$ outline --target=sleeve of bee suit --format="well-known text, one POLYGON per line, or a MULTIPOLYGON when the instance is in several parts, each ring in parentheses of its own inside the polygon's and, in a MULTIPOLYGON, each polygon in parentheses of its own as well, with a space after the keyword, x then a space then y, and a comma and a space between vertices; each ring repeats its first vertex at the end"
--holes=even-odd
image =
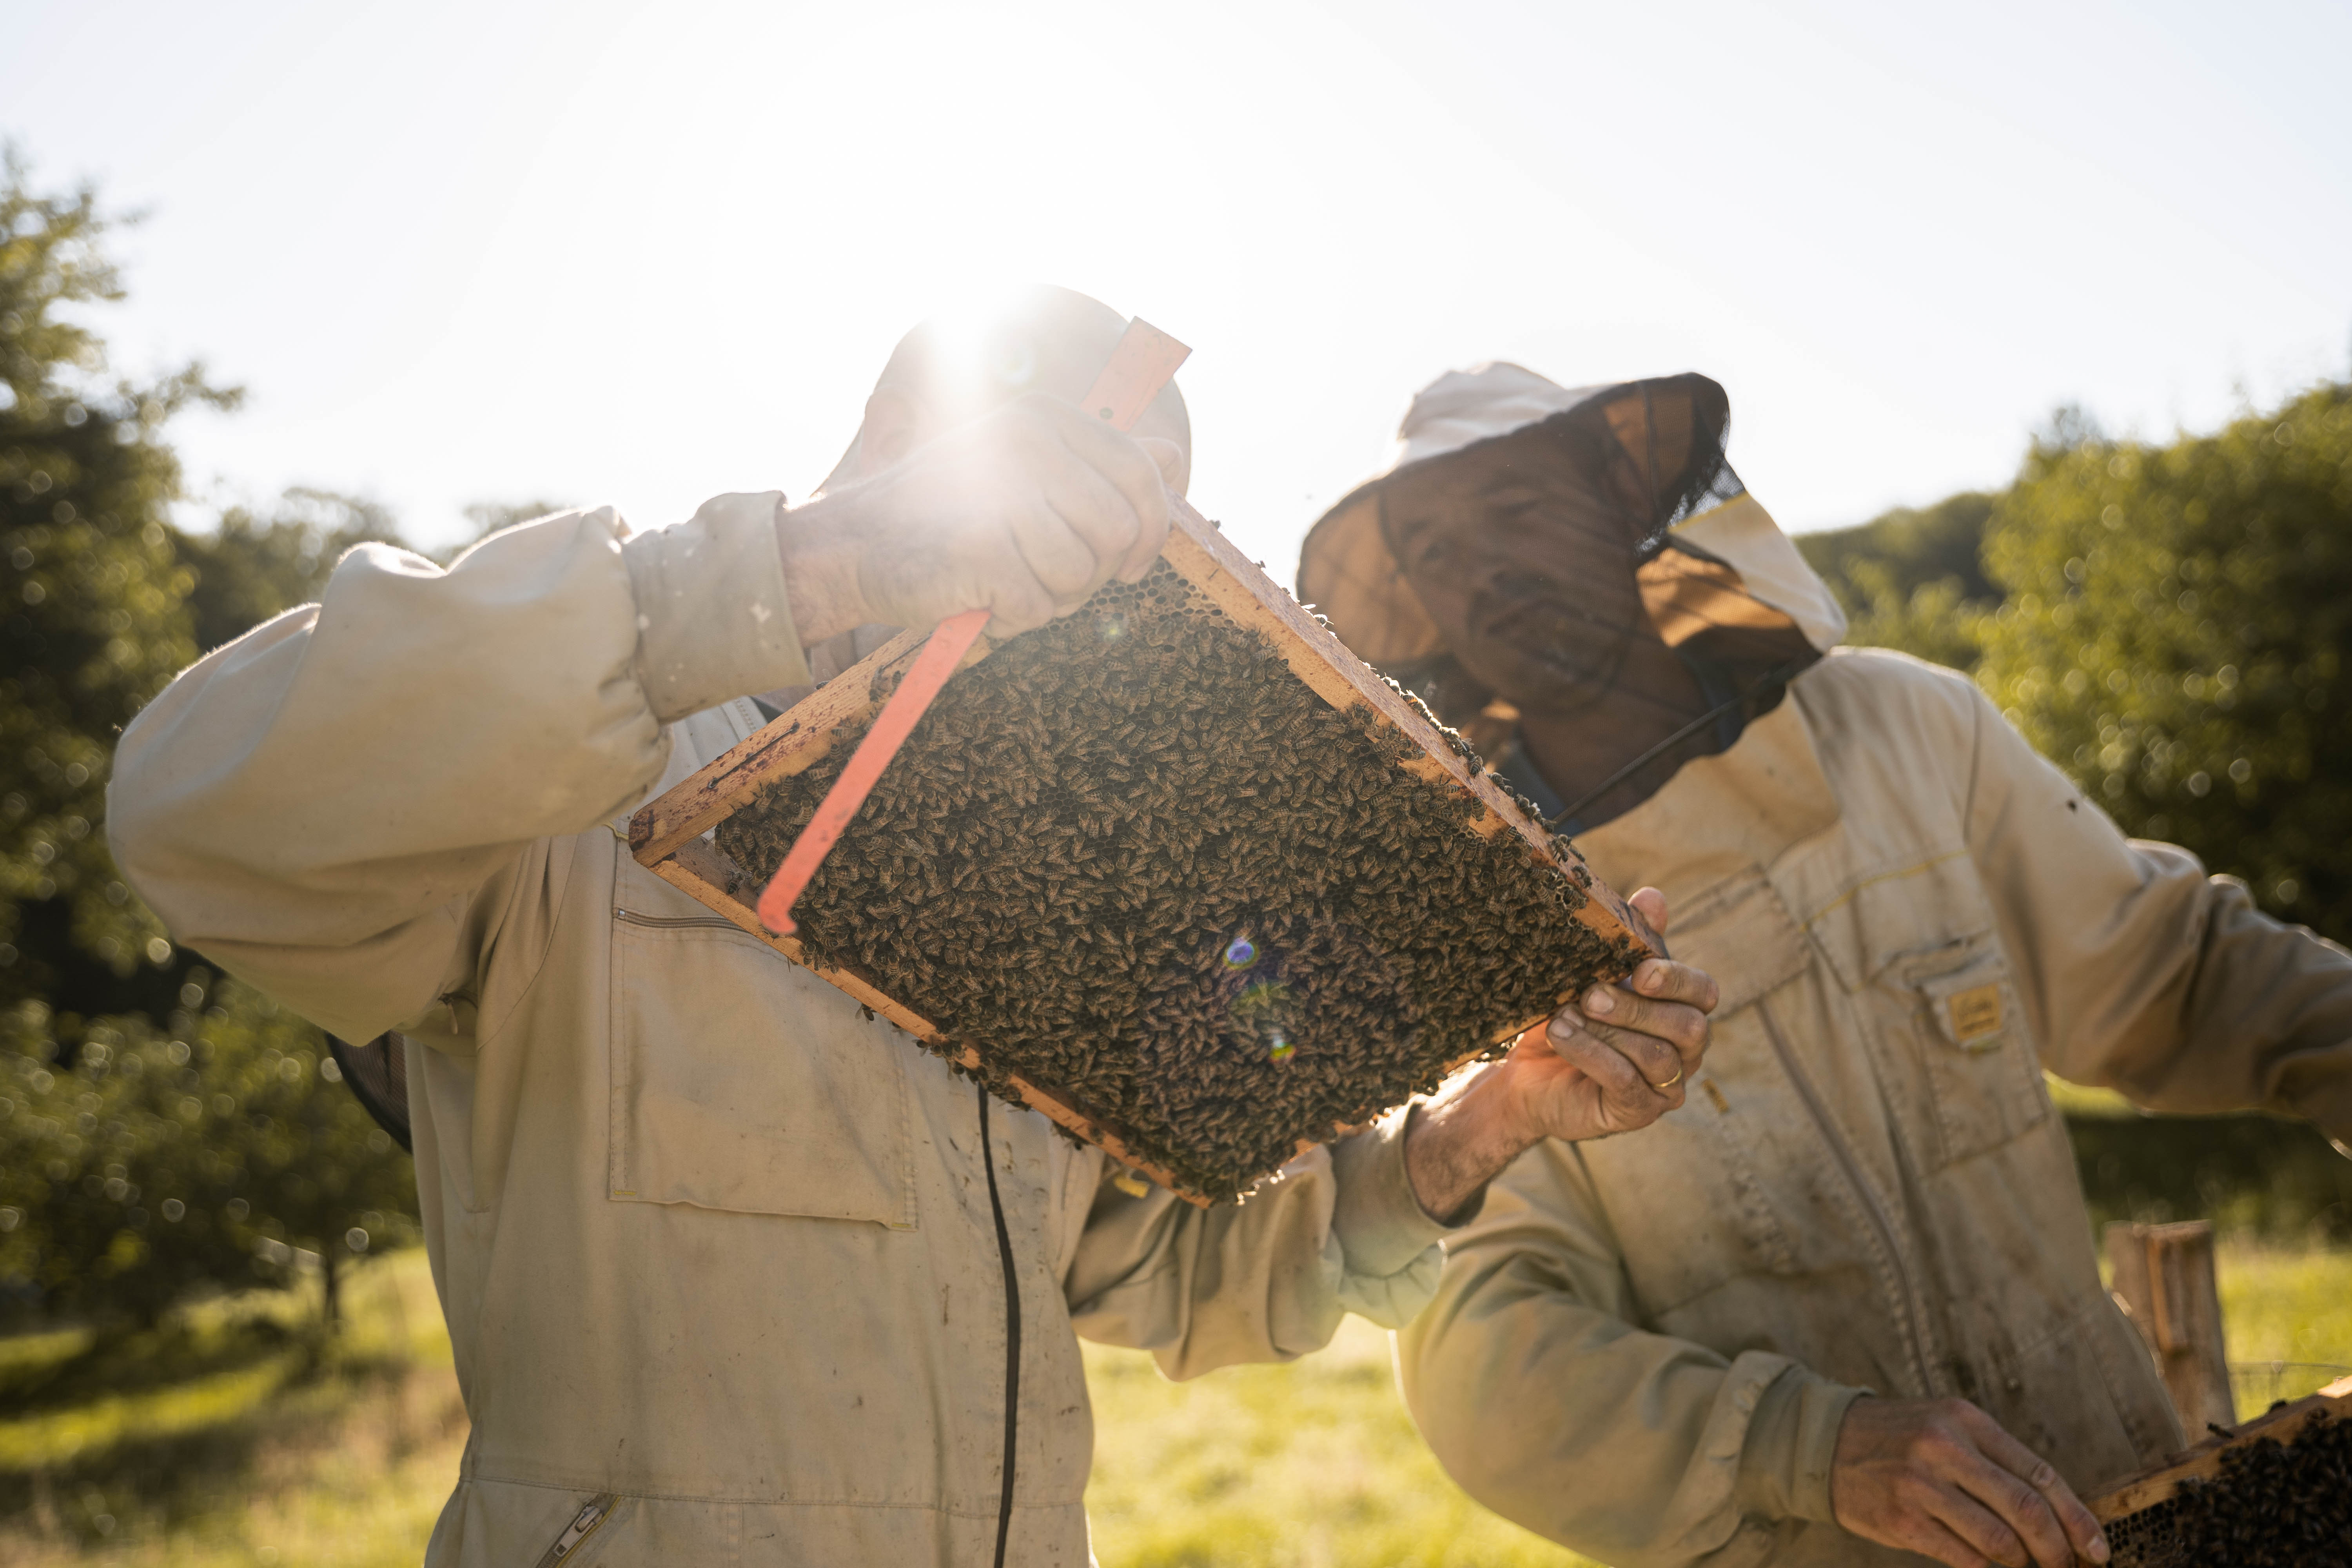
POLYGON ((407 1026, 429 1042, 464 1039, 457 1017, 478 966, 530 880, 516 871, 554 837, 583 833, 635 803, 660 776, 667 757, 667 722, 744 693, 807 679, 772 528, 779 494, 716 497, 682 525, 634 535, 611 508, 558 514, 490 536, 446 569, 381 543, 359 545, 335 567, 319 604, 292 610, 212 653, 179 676, 125 731, 109 789, 109 838, 119 865, 175 938, 348 1039, 407 1026))
POLYGON ((1969 681, 1941 671, 1946 690, 1936 716, 1950 778, 1967 780, 1965 818, 1969 849, 1994 905, 2029 1027, 2046 1068, 2069 1081, 2112 1088, 2151 1110, 2187 1112, 2261 1110, 2310 1120, 2340 1144, 2352 1143, 2352 953, 2308 931, 2260 913, 2241 880, 2210 874, 2195 857, 2173 845, 2127 839, 2104 812, 2037 752, 1969 681))
POLYGON ((1483 1505, 1538 1533, 1620 1568, 1672 1568, 1714 1562, 1757 1563, 1811 1522, 1831 1520, 1829 1479, 1843 1412, 1865 1390, 1829 1382, 1780 1355, 1751 1351, 1733 1357, 1638 1326, 1622 1258, 1574 1145, 1551 1141, 1526 1152, 1494 1184, 1479 1218, 1446 1242, 1447 1265, 1434 1300, 1398 1338, 1399 1377, 1419 1431, 1451 1477, 1483 1505))
POLYGON ((1433 1295, 1440 1271, 1445 1226, 1425 1214, 1412 1191, 1402 1158, 1408 1107, 1330 1146, 1316 1148, 1288 1164, 1240 1203, 1198 1208, 1160 1189, 1115 1178, 1101 1184, 1064 1283, 1074 1323, 1081 1336, 1101 1342, 1150 1350, 1166 1375, 1179 1380, 1236 1363, 1287 1361, 1326 1345, 1349 1310, 1391 1329, 1411 1319, 1433 1295))

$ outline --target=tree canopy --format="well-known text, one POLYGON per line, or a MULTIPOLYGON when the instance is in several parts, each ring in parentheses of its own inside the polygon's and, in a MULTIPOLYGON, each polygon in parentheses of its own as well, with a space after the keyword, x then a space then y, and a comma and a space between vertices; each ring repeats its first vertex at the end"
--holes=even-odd
POLYGON ((194 404, 234 405, 194 364, 149 384, 110 377, 101 337, 73 310, 121 297, 103 246, 109 224, 92 192, 43 193, 12 155, 0 169, 0 1304, 94 1316, 151 1317, 192 1283, 285 1279, 299 1251, 328 1259, 413 1227, 409 1163, 336 1079, 319 1032, 177 948, 112 865, 102 829, 109 765, 120 731, 186 664, 259 622, 315 596, 334 560, 357 540, 398 538, 381 508, 320 491, 291 491, 266 520, 233 510, 208 534, 175 529, 167 508, 182 496, 181 470, 164 435, 172 416, 194 404))
POLYGON ((2332 384, 2211 434, 2160 445, 2087 437, 2068 446, 2037 440, 2017 481, 2001 499, 1984 547, 1989 572, 2008 595, 1988 627, 1979 680, 2031 739, 2134 834, 2181 843, 2215 868, 2245 878, 2264 908, 2345 940, 2352 931, 2352 697, 2344 664, 2352 645, 2352 385, 2332 384))
POLYGON ((1849 608, 1853 643, 1891 646, 1972 672, 2027 736, 2134 835, 2181 843, 2216 870, 2244 878, 2265 910, 2352 940, 2352 850, 2341 825, 2352 817, 2352 696, 2344 668, 2352 645, 2352 384, 2330 383, 2208 434, 2153 442, 2110 437, 2077 410, 2062 408, 2032 444, 2016 480, 1998 494, 1962 493, 1927 509, 1893 512, 1857 528, 1801 537, 1798 543, 1849 608))

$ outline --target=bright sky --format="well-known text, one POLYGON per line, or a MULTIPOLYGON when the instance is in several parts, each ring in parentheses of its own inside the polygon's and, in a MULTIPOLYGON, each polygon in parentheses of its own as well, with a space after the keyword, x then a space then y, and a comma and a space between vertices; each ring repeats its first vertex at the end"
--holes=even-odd
POLYGON ((428 542, 455 535, 465 502, 536 497, 616 501, 639 526, 679 519, 709 492, 814 486, 848 439, 870 382, 897 335, 942 300, 1015 279, 1065 282, 1183 337, 1198 448, 1193 499, 1286 579, 1306 525, 1379 459, 1411 392, 1446 367, 1509 357, 1570 383, 1698 368, 1731 390, 1736 466, 1790 526, 1831 526, 2007 477, 2029 432, 2059 401, 2080 400, 2110 426, 2161 436, 2346 369, 2352 352, 2352 142, 2342 122, 2352 7, 2339 3, 1631 4, 853 4, 172 5, 0 0, 0 125, 53 184, 86 175, 149 220, 120 238, 134 296, 107 324, 127 369, 197 354, 251 393, 246 412, 176 427, 194 479, 215 505, 303 482, 378 496, 428 542))

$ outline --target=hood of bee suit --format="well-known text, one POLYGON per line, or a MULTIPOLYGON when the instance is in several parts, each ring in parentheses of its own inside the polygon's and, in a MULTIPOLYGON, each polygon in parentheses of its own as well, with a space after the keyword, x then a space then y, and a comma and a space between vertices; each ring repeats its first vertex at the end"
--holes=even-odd
POLYGON ((1413 397, 1387 462, 1318 520, 1302 546, 1297 596, 1328 617, 1336 633, 1365 661, 1391 673, 1448 651, 1391 548, 1381 518, 1381 489, 1401 472, 1550 421, 1581 421, 1605 447, 1610 443, 1644 476, 1654 502, 1636 552, 1643 599, 1661 639, 1741 677, 1783 679, 1843 640, 1846 621, 1832 593, 1724 459, 1729 401, 1718 384, 1696 374, 1568 389, 1520 365, 1498 362, 1444 374, 1413 397))

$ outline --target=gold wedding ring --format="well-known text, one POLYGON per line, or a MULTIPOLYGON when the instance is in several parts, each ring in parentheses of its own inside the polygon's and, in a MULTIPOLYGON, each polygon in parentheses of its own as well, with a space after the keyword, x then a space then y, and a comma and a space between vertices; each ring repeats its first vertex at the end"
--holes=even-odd
POLYGON ((1662 1083, 1657 1083, 1651 1086, 1658 1091, 1663 1092, 1680 1081, 1684 1076, 1684 1070, 1678 1068, 1675 1075, 1662 1083))

